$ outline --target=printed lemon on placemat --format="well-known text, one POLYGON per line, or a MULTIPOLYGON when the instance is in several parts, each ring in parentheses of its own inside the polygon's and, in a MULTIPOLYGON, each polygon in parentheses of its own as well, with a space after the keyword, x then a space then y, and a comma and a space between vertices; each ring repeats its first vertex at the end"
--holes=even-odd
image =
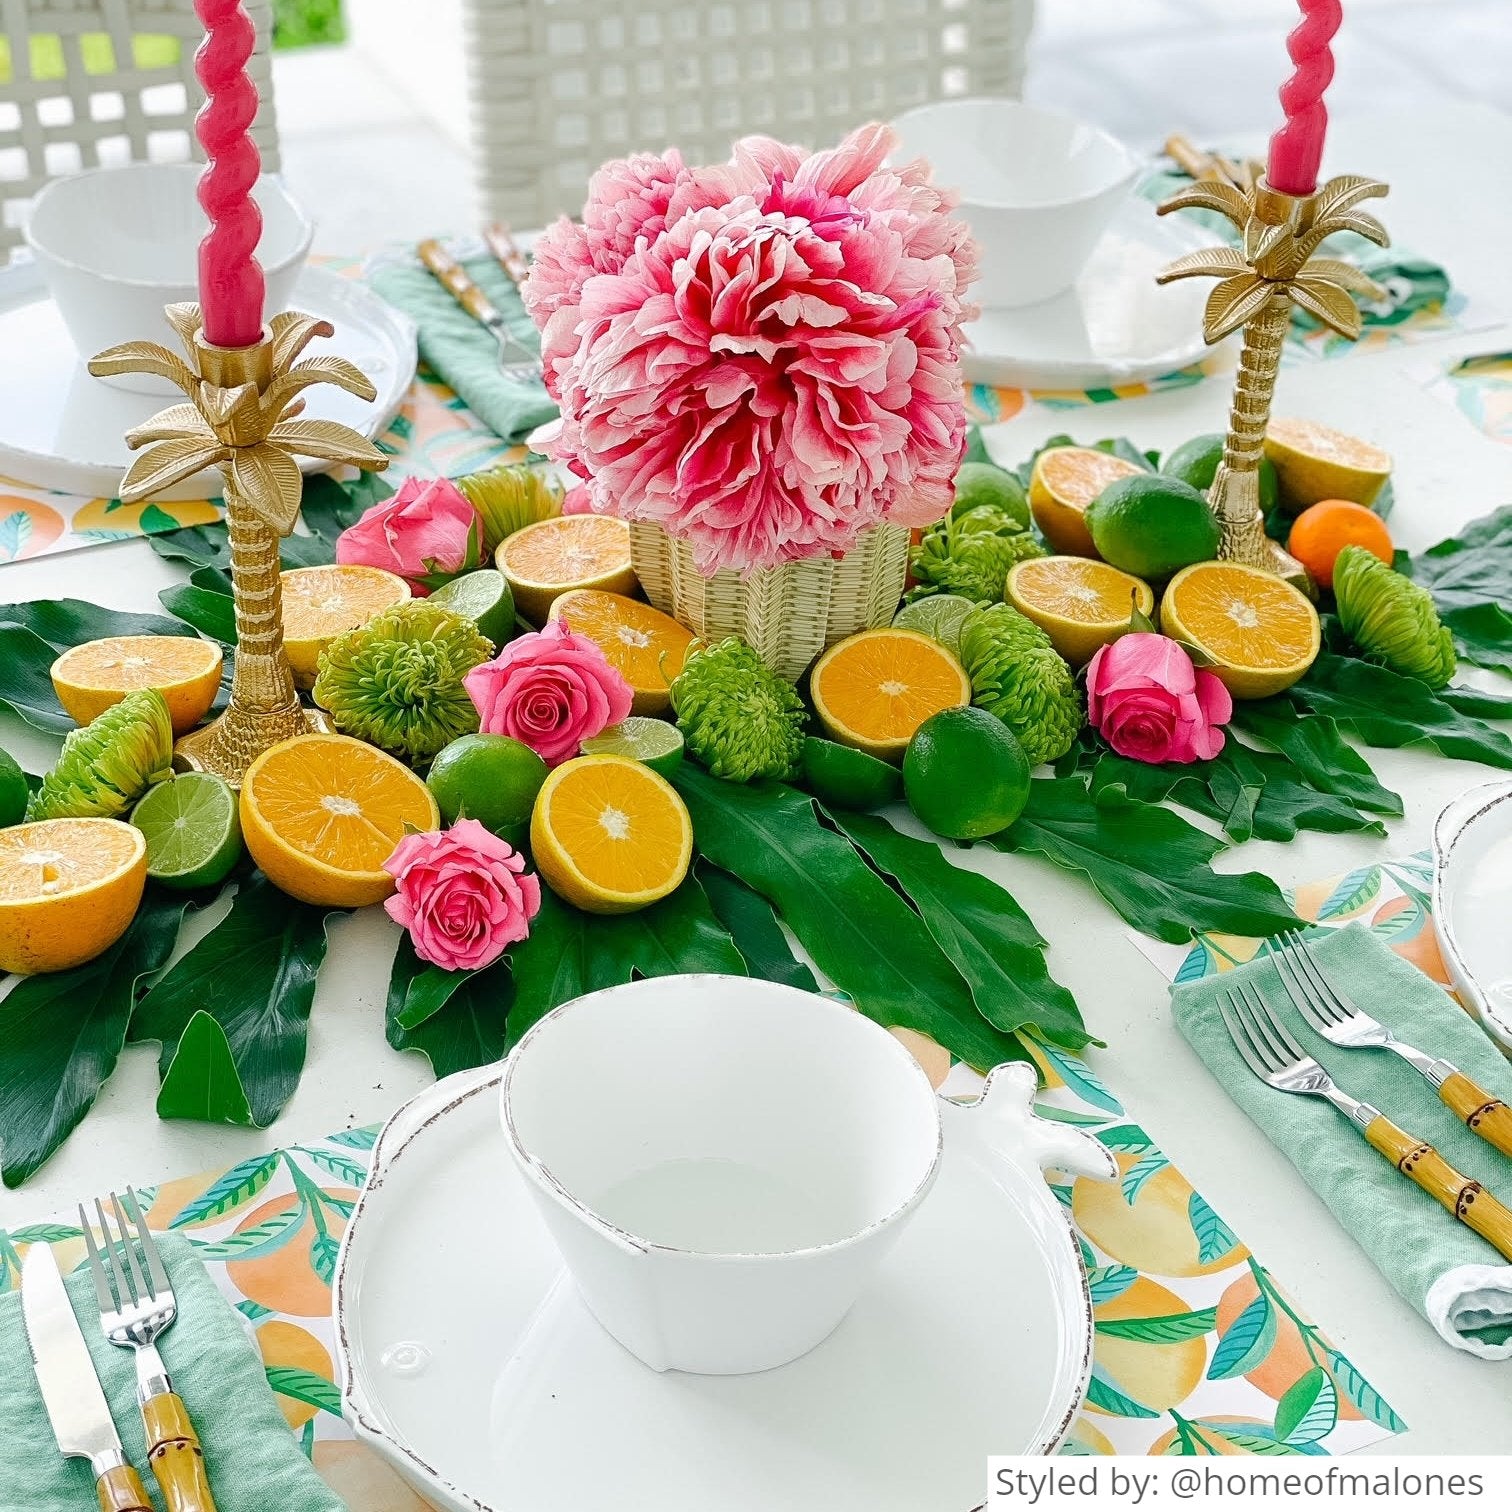
POLYGON ((1235 698, 1258 699, 1280 692, 1304 675, 1318 655, 1321 638, 1319 616, 1305 595, 1285 581, 1261 570, 1230 562, 1203 562, 1184 569, 1169 583, 1159 610, 1163 633, 1206 654, 1216 674, 1235 698))
POLYGON ((967 705, 971 699, 971 683, 959 661, 929 635, 896 627, 865 630, 834 645, 823 654, 813 669, 810 691, 817 717, 830 739, 886 760, 900 760, 910 739, 927 718, 943 709, 967 705))
POLYGON ((692 826, 687 808, 670 782, 643 764, 619 755, 577 757, 554 770, 539 793, 531 824, 531 849, 541 875, 558 896, 586 912, 604 914, 623 913, 643 908, 673 892, 686 875, 691 858, 692 826))
POLYGON ((1057 553, 1091 557, 1097 554, 1085 516, 1088 506, 1112 481, 1140 474, 1142 469, 1132 462, 1097 449, 1069 446, 1047 449, 1039 454, 1032 470, 1029 493, 1034 520, 1051 546, 1057 553))
POLYGON ((1102 562, 1075 556, 1055 556, 1018 563, 1007 576, 1006 595, 1011 605, 1045 631, 1057 651, 1075 666, 1086 663, 1099 648, 1128 630, 1134 612, 1152 616, 1156 602, 1152 588, 1144 580, 1102 562))
POLYGON ((682 669, 694 636, 674 619, 647 604, 618 593, 579 588, 560 595, 550 607, 548 619, 564 621, 570 630, 595 642, 634 691, 633 714, 660 715, 670 708, 670 685, 682 669))
POLYGON ((23 824, 0 830, 0 972, 34 973, 66 970, 99 956, 119 939, 131 923, 141 900, 147 873, 146 843, 140 832, 120 820, 97 818, 66 818, 23 824))
POLYGON ((198 726, 210 709, 219 687, 223 658, 222 649, 211 641, 192 636, 150 635, 103 638, 83 643, 61 654, 51 666, 51 678, 59 703, 78 724, 86 725, 122 700, 128 693, 148 688, 159 690, 166 702, 175 736, 198 726))
POLYGON ((1375 500, 1391 473, 1391 458, 1385 451, 1354 436, 1311 420, 1282 417, 1269 421, 1264 453, 1276 468, 1282 504, 1294 513, 1324 499, 1340 499, 1368 506, 1375 500))
POLYGON ((499 548, 495 561, 512 588, 516 606, 525 618, 538 625, 544 622, 556 597, 572 589, 595 589, 610 593, 631 594, 638 584, 631 562, 629 527, 624 521, 606 516, 582 514, 549 519, 529 525, 509 536, 499 548))
POLYGON ((422 780, 398 761, 363 741, 341 735, 311 734, 284 741, 257 758, 247 772, 241 790, 240 819, 247 850, 272 883, 296 899, 323 907, 356 907, 381 901, 394 890, 393 880, 382 866, 409 828, 429 832, 440 823, 437 803, 422 780))
POLYGON ((410 586, 402 577, 383 569, 355 564, 328 564, 288 570, 281 573, 283 639, 297 687, 311 689, 317 676, 319 653, 340 634, 363 625, 376 613, 411 598, 410 586))

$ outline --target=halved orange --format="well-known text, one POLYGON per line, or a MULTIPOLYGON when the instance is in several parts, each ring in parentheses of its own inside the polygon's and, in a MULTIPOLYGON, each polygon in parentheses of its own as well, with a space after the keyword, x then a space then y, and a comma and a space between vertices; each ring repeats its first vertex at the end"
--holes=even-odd
POLYGON ((167 704, 175 736, 197 727, 209 711, 219 687, 224 653, 216 643, 194 636, 148 635, 112 637, 89 641, 67 650, 52 663, 51 678, 60 704, 79 725, 86 725, 135 690, 158 689, 167 704))
POLYGON ((327 564, 287 570, 281 573, 283 639, 297 687, 309 690, 317 677, 319 653, 338 635, 365 624, 373 615, 413 596, 408 581, 384 569, 358 564, 327 564))
POLYGON ((617 594, 632 594, 638 584, 631 562, 629 524, 614 517, 581 514, 548 519, 528 525, 506 538, 497 550, 496 564, 511 586, 519 613, 536 625, 544 623, 555 598, 572 589, 594 589, 617 594))
POLYGON ((581 588, 564 593, 551 604, 548 619, 564 621, 570 630, 594 641, 635 692, 632 713, 639 715, 662 715, 670 708, 670 685, 682 669, 694 636, 673 618, 640 601, 621 594, 581 588))
POLYGON ((1294 513, 1325 499, 1340 499, 1368 506, 1375 500, 1391 473, 1391 458, 1384 450, 1349 434, 1309 419, 1282 417, 1269 420, 1264 452, 1276 469, 1281 502, 1294 513))
POLYGON ((14 972, 28 974, 71 969, 103 953, 119 939, 132 922, 145 888, 147 866, 145 837, 134 826, 118 820, 92 817, 47 820, 0 829, 0 974, 14 972))
POLYGON ((579 756, 552 771, 537 797, 531 824, 531 847, 536 866, 553 891, 568 903, 597 915, 623 913, 643 908, 675 891, 687 874, 692 852, 692 821, 682 798, 667 780, 642 763, 622 756, 579 756))
POLYGON ((1029 487, 1029 498, 1035 522, 1056 553, 1090 557, 1098 555, 1084 517, 1086 509, 1110 482, 1142 472, 1136 464, 1093 448, 1065 446, 1042 451, 1034 464, 1029 487))
POLYGON ((394 891, 394 881, 382 866, 408 830, 429 831, 439 828, 439 808, 424 782, 397 760, 363 741, 335 734, 308 734, 280 742, 255 760, 244 777, 240 799, 240 819, 246 848, 271 882, 295 898, 324 907, 356 907, 380 901, 394 891))
POLYGON ((1286 581, 1264 571, 1234 562, 1198 562, 1180 571, 1169 583, 1160 606, 1160 623, 1165 635, 1203 651, 1213 662, 1213 670, 1235 698, 1265 698, 1283 690, 1303 676, 1318 655, 1321 640, 1318 613, 1305 595, 1286 581))
POLYGON ((810 694, 819 720, 830 739, 887 760, 900 761, 911 737, 924 721, 941 710, 970 703, 972 683, 958 660, 932 637, 903 628, 885 627, 862 631, 836 644, 823 654, 812 671, 810 694))
POLYGON ((1053 556, 1018 562, 1007 575, 1006 597, 1015 608, 1046 631, 1057 651, 1074 665, 1084 664, 1101 647, 1128 630, 1134 611, 1152 616, 1156 600, 1149 584, 1104 562, 1073 556, 1053 556))

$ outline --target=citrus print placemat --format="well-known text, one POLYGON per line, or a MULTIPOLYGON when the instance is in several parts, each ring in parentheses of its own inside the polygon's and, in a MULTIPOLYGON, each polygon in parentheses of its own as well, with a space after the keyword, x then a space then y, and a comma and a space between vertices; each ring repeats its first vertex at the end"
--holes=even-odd
POLYGON ((1416 376, 1429 392, 1455 408, 1478 429, 1501 444, 1512 445, 1512 352, 1499 352, 1467 357, 1447 365, 1430 365, 1417 370, 1416 376))

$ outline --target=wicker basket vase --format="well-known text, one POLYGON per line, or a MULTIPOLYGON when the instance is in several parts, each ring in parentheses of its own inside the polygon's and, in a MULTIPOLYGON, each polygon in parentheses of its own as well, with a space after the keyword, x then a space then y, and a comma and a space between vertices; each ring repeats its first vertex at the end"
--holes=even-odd
POLYGON ((794 681, 826 647, 862 629, 889 622, 897 608, 905 580, 909 541, 907 528, 885 525, 870 528, 840 559, 822 556, 760 569, 745 576, 726 568, 704 577, 695 566, 691 548, 651 523, 633 523, 630 528, 633 567, 650 602, 708 641, 735 634, 749 643, 769 668, 794 681))

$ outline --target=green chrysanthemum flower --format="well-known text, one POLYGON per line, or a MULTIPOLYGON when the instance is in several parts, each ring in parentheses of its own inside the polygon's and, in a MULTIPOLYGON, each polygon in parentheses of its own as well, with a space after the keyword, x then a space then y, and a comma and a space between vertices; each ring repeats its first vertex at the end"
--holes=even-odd
POLYGON ((1057 760, 1069 750, 1084 722, 1084 712, 1071 669, 1054 648, 1045 632, 1009 605, 1000 603, 975 611, 964 620, 960 633, 961 658, 973 684, 973 703, 1002 719, 1017 737, 1032 764, 1057 760))
POLYGON ((1021 527, 1011 515, 986 505, 957 517, 947 517, 930 528, 912 552, 910 566, 917 585, 908 594, 909 602, 937 593, 948 593, 986 602, 1001 601, 1008 572, 1017 562, 1046 554, 1035 538, 1021 527))
POLYGON ((785 779, 796 775, 802 765, 803 733, 807 715, 794 687, 765 666, 749 645, 733 637, 692 653, 671 688, 671 701, 689 752, 717 777, 742 783, 766 776, 785 779))
POLYGON ((1353 643, 1397 672, 1418 678, 1436 690, 1448 685, 1458 666, 1451 632, 1442 623, 1429 593, 1360 546, 1350 545, 1341 552, 1335 565, 1333 584, 1340 624, 1353 643))
POLYGON ((485 559, 490 559, 502 541, 525 526, 560 514, 563 492, 558 482, 541 468, 509 463, 458 479, 457 486, 477 512, 483 523, 485 559))
POLYGON ((493 657, 493 647, 470 620, 420 600, 399 604, 372 617, 367 623, 336 638, 321 652, 313 696, 342 732, 367 741, 410 764, 425 764, 453 739, 479 729, 479 716, 462 683, 467 671, 493 657))
POLYGON ((74 817, 121 817, 152 784, 170 775, 173 751, 173 733, 168 707, 161 693, 155 689, 133 691, 84 727, 68 733, 57 762, 30 799, 25 813, 28 821, 74 817))

